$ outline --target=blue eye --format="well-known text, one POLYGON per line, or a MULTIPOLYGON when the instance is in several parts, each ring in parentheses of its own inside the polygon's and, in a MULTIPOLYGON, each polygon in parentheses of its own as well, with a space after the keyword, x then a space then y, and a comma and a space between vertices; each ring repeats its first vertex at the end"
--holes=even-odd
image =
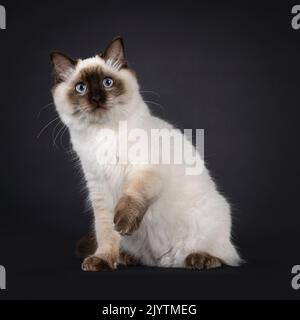
POLYGON ((113 86, 114 81, 110 78, 105 78, 103 81, 103 85, 105 88, 109 88, 113 86))
POLYGON ((83 94, 87 91, 87 85, 83 84, 85 83, 80 83, 78 84, 77 84, 75 88, 78 93, 83 94))

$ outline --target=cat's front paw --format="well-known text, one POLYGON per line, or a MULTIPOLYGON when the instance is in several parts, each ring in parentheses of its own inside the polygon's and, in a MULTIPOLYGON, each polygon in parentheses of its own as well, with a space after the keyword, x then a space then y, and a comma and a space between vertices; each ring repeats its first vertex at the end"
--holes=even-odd
POLYGON ((81 266, 83 271, 90 271, 94 272, 107 271, 112 271, 117 268, 117 263, 112 261, 108 261, 108 260, 102 258, 95 255, 88 256, 90 257, 85 258, 81 266))
POLYGON ((139 216, 131 214, 128 214, 121 211, 118 211, 115 216, 114 220, 115 226, 115 230, 119 232, 122 235, 130 235, 139 228, 140 222, 139 216))
POLYGON ((145 210, 134 198, 128 196, 121 199, 116 207, 114 219, 115 229, 117 231, 122 235, 130 235, 139 228, 141 222, 144 214, 145 210))

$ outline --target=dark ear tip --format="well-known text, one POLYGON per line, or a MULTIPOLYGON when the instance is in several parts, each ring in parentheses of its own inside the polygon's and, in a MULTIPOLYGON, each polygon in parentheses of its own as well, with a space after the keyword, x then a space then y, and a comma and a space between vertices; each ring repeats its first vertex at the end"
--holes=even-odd
POLYGON ((112 41, 120 40, 123 41, 123 37, 120 35, 116 36, 115 36, 112 41))
POLYGON ((50 60, 53 61, 53 58, 55 54, 54 52, 50 52, 49 55, 50 60))
POLYGON ((55 58, 56 57, 61 54, 60 53, 59 51, 51 51, 49 55, 51 61, 53 61, 55 58))
POLYGON ((65 54, 59 51, 53 51, 51 52, 50 53, 50 59, 53 63, 55 60, 62 59, 67 60, 73 64, 73 65, 77 65, 76 64, 78 61, 71 58, 65 54))
POLYGON ((119 35, 119 36, 114 37, 111 42, 111 43, 116 42, 117 42, 117 41, 121 43, 124 48, 124 41, 123 37, 119 35))

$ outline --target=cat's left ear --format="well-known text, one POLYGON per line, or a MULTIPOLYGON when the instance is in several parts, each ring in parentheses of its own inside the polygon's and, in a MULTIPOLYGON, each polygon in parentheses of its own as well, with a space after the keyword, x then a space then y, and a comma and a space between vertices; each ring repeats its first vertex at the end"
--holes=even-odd
POLYGON ((115 37, 109 44, 106 48, 104 52, 100 55, 103 59, 111 65, 116 67, 119 69, 128 67, 127 61, 125 55, 125 51, 124 42, 122 38, 123 37, 115 37))

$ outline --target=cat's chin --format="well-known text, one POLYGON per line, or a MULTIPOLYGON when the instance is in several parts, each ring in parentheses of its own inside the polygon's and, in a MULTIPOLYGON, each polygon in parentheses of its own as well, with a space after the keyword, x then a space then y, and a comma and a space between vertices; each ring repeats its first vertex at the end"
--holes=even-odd
POLYGON ((103 115, 107 113, 108 109, 106 108, 96 108, 98 109, 94 109, 92 112, 92 113, 95 117, 99 118, 103 117, 103 115))
POLYGON ((108 108, 94 108, 90 110, 85 112, 85 113, 87 117, 88 122, 93 123, 101 123, 106 121, 109 110, 108 108))
POLYGON ((94 107, 94 106, 87 109, 83 111, 86 115, 97 118, 101 118, 101 117, 108 112, 109 108, 105 106, 100 105, 96 107, 94 107))

